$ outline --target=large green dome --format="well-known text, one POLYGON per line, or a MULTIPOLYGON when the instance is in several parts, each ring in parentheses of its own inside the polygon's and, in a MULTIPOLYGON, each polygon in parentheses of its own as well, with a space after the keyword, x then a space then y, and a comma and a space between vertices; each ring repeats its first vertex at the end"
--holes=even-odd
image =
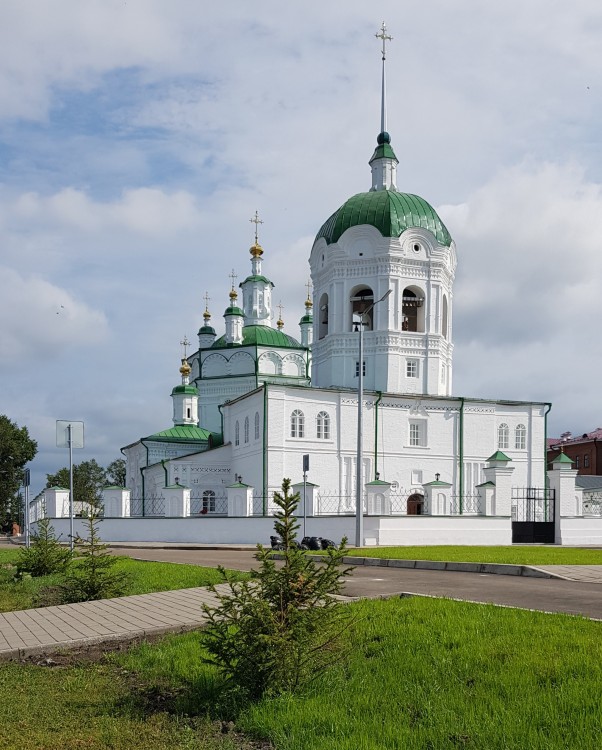
MULTIPOLYGON (((283 348, 304 348, 297 340, 281 331, 267 326, 257 325, 249 325, 243 327, 243 337, 242 346, 263 346, 283 348)), ((224 348, 232 346, 226 343, 225 336, 222 336, 214 342, 211 348, 214 349, 224 348)))
POLYGON ((330 244, 337 242, 344 232, 351 226, 370 225, 379 230, 384 237, 399 237, 407 228, 422 228, 430 231, 441 245, 450 246, 452 239, 447 229, 433 208, 424 199, 412 194, 402 193, 392 190, 378 190, 357 194, 348 199, 323 225, 316 236, 316 240, 322 237, 330 244))

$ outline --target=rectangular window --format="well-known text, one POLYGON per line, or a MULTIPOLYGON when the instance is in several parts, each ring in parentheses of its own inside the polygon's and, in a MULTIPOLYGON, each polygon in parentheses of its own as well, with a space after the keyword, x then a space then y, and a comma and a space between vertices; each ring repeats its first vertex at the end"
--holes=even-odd
POLYGON ((414 359, 407 359, 406 362, 406 377, 411 378, 419 378, 419 364, 418 360, 414 359))
POLYGON ((578 469, 580 468, 580 456, 576 456, 575 459, 575 468, 578 469))
POLYGON ((426 422, 423 420, 411 420, 409 424, 409 445, 413 447, 422 447, 426 446, 426 422))
MULTIPOLYGON (((359 377, 359 361, 356 361, 355 366, 355 377, 359 377)), ((363 369, 362 374, 365 378, 366 372, 366 363, 367 362, 363 361, 363 369)))
POLYGON ((588 468, 590 464, 589 463, 589 454, 585 454, 583 457, 583 466, 584 468, 588 468))

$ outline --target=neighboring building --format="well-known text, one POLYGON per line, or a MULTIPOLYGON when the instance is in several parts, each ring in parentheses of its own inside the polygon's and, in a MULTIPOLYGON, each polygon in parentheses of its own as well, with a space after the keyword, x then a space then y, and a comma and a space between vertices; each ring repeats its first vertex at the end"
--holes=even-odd
POLYGON ((602 428, 597 428, 592 431, 575 437, 569 432, 563 433, 560 438, 548 439, 547 444, 547 460, 549 466, 561 451, 573 462, 573 468, 577 470, 580 475, 597 475, 602 473, 602 428))

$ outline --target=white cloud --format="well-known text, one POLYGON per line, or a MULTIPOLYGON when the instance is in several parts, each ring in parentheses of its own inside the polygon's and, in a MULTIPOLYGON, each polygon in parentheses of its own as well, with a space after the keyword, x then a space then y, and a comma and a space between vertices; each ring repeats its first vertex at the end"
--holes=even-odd
POLYGON ((7 267, 0 267, 0 286, 3 290, 0 300, 0 318, 3 322, 0 332, 0 366, 4 369, 20 369, 29 368, 32 361, 38 362, 56 358, 67 348, 93 346, 104 341, 109 333, 106 319, 103 313, 93 309, 65 290, 37 277, 24 277, 7 267))

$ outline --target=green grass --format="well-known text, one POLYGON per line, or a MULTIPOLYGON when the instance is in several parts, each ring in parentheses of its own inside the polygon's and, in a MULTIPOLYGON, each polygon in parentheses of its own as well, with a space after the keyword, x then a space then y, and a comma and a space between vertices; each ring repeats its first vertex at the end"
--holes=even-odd
MULTIPOLYGON (((277 750, 509 750, 593 750, 602 746, 599 698, 602 675, 602 624, 584 619, 442 600, 407 598, 349 604, 357 617, 353 632, 348 635, 351 657, 315 681, 304 694, 278 698, 243 707, 236 724, 251 737, 271 739, 277 750)), ((205 717, 214 713, 220 684, 212 669, 201 662, 202 653, 197 633, 169 637, 155 645, 142 644, 123 654, 112 654, 104 664, 50 669, 23 665, 0 665, 0 747, 28 750, 35 748, 132 748, 212 748, 241 747, 215 744, 225 738, 213 736, 205 717)))
POLYGON ((602 565, 602 550, 548 546, 418 546, 403 546, 399 547, 365 547, 360 549, 352 548, 348 550, 348 555, 378 558, 445 561, 496 563, 530 565, 602 565))
MULTIPOLYGON (((130 585, 127 592, 128 595, 140 594, 218 584, 222 579, 217 569, 181 564, 140 561, 125 557, 119 557, 114 569, 127 572, 130 578, 130 585)), ((19 549, 0 550, 0 612, 36 607, 35 597, 42 588, 59 584, 62 580, 60 575, 47 576, 15 582, 13 565, 18 558, 19 549)), ((244 573, 230 571, 234 577, 244 577, 244 573)))
POLYGON ((306 696, 266 702, 251 708, 240 718, 245 731, 271 737, 280 750, 318 749, 343 750, 478 748, 485 750, 559 750, 567 748, 598 748, 602 746, 599 697, 602 680, 602 627, 600 623, 574 618, 446 601, 414 598, 362 603, 356 607, 360 621, 353 641, 354 649, 350 664, 319 680, 306 696))

